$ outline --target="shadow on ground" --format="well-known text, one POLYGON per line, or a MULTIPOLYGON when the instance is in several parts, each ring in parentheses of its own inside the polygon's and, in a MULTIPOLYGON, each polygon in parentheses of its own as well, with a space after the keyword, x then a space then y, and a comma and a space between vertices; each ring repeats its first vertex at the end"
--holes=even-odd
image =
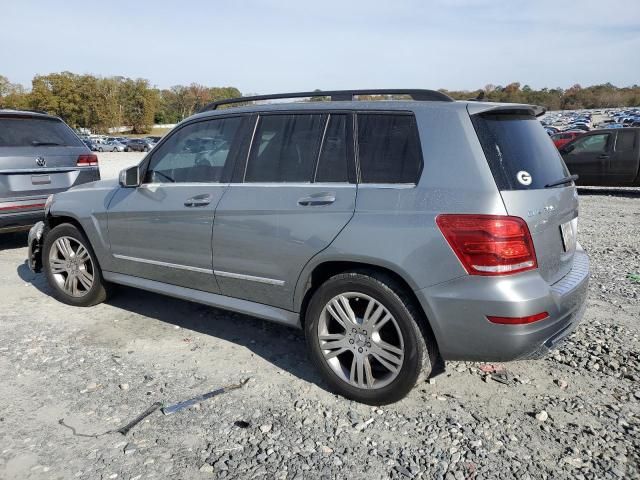
MULTIPOLYGON (((327 388, 308 357, 303 333, 299 330, 265 321, 252 317, 133 288, 116 286, 113 294, 106 304, 120 309, 233 343, 246 348, 281 369, 286 371, 307 382, 312 383, 325 390, 327 388)), ((34 274, 25 263, 18 267, 17 272, 22 280, 30 283, 43 294, 52 295, 43 273, 34 274)))
POLYGON ((4 250, 20 248, 27 246, 28 232, 24 231, 19 231, 21 232, 0 233, 0 251, 4 250))

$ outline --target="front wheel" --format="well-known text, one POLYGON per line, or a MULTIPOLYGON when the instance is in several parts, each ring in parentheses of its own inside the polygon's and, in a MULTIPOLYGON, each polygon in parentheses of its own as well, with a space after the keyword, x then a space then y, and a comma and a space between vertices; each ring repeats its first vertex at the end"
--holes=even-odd
POLYGON ((103 302, 108 296, 107 285, 103 279, 99 265, 89 242, 81 231, 75 226, 71 224, 61 224, 52 229, 45 237, 42 256, 43 268, 49 284, 53 290, 53 296, 58 300, 69 305, 80 306, 91 306, 103 302))
POLYGON ((399 284, 389 277, 375 273, 350 272, 334 276, 320 286, 313 296, 308 306, 305 323, 306 340, 313 360, 323 377, 333 390, 346 397, 364 403, 375 405, 388 404, 402 399, 414 386, 421 373, 429 375, 436 358, 436 348, 428 333, 420 324, 420 313, 399 284))

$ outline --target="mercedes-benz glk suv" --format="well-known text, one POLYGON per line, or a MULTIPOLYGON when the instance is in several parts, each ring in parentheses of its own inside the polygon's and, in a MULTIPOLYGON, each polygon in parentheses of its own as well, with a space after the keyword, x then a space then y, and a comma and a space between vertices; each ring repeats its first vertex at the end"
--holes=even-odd
POLYGON ((47 202, 46 221, 31 229, 29 262, 36 271, 43 269, 57 299, 72 305, 90 306, 105 300, 112 284, 131 286, 247 314, 305 330, 310 356, 330 388, 347 397, 371 404, 394 402, 408 393, 421 375, 432 375, 448 360, 501 361, 539 357, 574 330, 584 311, 589 273, 588 257, 577 241, 578 198, 572 176, 536 117, 542 109, 527 105, 455 101, 440 92, 394 90, 305 93, 235 99, 216 103, 178 125, 138 165, 121 172, 119 180, 97 182, 55 195, 47 202), (330 97, 330 101, 245 105, 253 101, 308 96, 330 97), (364 95, 395 95, 394 100, 358 100, 364 95), (240 107, 217 109, 223 103, 240 107))

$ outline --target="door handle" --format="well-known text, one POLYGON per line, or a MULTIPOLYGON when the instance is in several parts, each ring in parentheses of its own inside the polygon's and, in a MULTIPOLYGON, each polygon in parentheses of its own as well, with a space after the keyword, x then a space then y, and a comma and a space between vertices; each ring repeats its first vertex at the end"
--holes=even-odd
POLYGON ((298 204, 301 206, 319 206, 328 205, 334 203, 336 199, 334 192, 323 192, 304 197, 298 200, 298 204))
POLYGON ((197 195, 186 200, 183 204, 187 207, 200 207, 209 205, 211 201, 211 195, 207 194, 203 194, 201 195, 197 195))
POLYGON ((608 159, 609 157, 609 155, 607 154, 602 154, 597 157, 599 159, 608 159))

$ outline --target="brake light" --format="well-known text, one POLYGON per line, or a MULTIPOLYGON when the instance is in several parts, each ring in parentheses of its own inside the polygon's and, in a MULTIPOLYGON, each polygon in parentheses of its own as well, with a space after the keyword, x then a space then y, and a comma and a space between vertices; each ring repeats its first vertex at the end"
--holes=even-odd
POLYGON ((537 314, 529 316, 523 317, 509 317, 487 316, 487 318, 490 322, 498 324, 505 324, 512 325, 527 324, 542 320, 548 318, 549 316, 548 312, 542 312, 537 314))
POLYGON ((452 214, 443 214, 436 217, 436 222, 443 235, 468 273, 472 275, 482 275, 487 276, 511 274, 537 268, 537 262, 532 239, 526 222, 518 217, 494 215, 452 214))
POLYGON ((77 162, 77 166, 98 166, 98 157, 94 154, 83 154, 78 157, 77 162))

